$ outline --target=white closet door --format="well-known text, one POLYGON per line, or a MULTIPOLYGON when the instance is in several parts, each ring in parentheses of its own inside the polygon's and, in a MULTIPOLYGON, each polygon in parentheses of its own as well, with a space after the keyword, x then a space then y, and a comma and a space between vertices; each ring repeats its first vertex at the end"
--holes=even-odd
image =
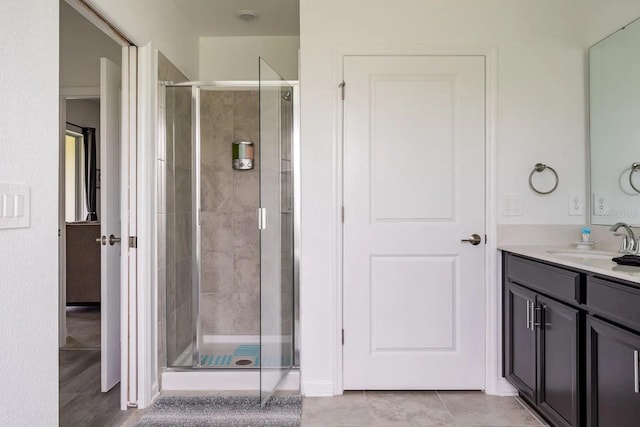
POLYGON ((344 103, 344 330, 344 389, 484 389, 484 276, 485 176, 484 165, 485 143, 485 62, 482 56, 355 56, 345 58, 344 73, 346 96, 344 103), (476 246, 462 241, 474 234, 481 236, 482 242, 476 246))

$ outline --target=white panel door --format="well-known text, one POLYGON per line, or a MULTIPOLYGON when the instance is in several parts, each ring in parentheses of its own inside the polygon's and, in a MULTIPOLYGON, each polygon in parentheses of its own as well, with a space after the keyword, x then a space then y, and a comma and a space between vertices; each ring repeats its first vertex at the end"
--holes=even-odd
POLYGON ((345 339, 343 352, 344 389, 484 389, 484 245, 485 63, 483 56, 353 56, 345 58, 344 75, 346 94, 344 105, 344 306, 343 319, 345 339), (482 236, 483 242, 477 246, 463 241, 475 233, 482 236))
POLYGON ((120 138, 121 102, 120 98, 122 75, 119 66, 105 58, 100 58, 101 81, 100 86, 100 106, 101 124, 100 131, 101 203, 101 233, 102 237, 101 256, 101 391, 107 392, 121 381, 121 332, 120 328, 121 244, 114 239, 120 238, 121 222, 120 199, 121 195, 120 180, 120 138))

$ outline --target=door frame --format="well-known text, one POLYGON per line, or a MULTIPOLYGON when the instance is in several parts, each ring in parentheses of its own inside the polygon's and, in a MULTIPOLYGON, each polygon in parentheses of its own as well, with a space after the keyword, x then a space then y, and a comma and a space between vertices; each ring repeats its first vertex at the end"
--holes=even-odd
MULTIPOLYGON (((147 361, 149 351, 138 344, 140 323, 138 316, 138 306, 141 292, 138 284, 141 279, 148 280, 147 276, 140 273, 145 268, 138 268, 138 260, 144 261, 136 247, 129 244, 129 236, 135 236, 138 229, 142 228, 146 231, 147 222, 139 214, 140 201, 147 201, 148 191, 143 188, 140 192, 138 182, 145 183, 140 174, 141 167, 144 163, 138 154, 140 137, 146 135, 138 124, 138 115, 145 112, 146 103, 141 108, 139 98, 148 93, 138 87, 149 82, 144 76, 138 76, 138 49, 135 44, 105 17, 84 0, 64 0, 91 23, 123 48, 121 67, 123 71, 122 93, 127 95, 126 102, 122 102, 121 121, 121 151, 124 147, 126 152, 121 152, 121 197, 123 193, 122 183, 129 182, 127 202, 121 205, 121 237, 124 243, 121 247, 121 254, 128 253, 126 269, 121 261, 121 377, 120 407, 123 411, 128 408, 145 407, 150 401, 149 394, 144 386, 147 371, 137 369, 143 356, 147 361), (138 386, 144 390, 141 394, 138 386)), ((60 255, 59 292, 60 325, 58 330, 61 335, 66 334, 66 319, 62 322, 66 301, 66 281, 62 276, 66 271, 66 265, 63 270, 64 257, 60 255)), ((84 90, 96 92, 100 95, 99 87, 91 88, 74 88, 60 88, 61 103, 64 95, 77 98, 84 90)), ((144 233, 142 240, 146 237, 148 233, 144 233)), ((61 239, 64 233, 60 230, 61 239)), ((61 137, 64 131, 60 129, 61 137)))
MULTIPOLYGON (((405 44, 373 45, 350 44, 334 46, 333 58, 334 104, 334 127, 335 131, 333 209, 335 226, 334 230, 335 266, 332 292, 335 298, 332 303, 334 339, 335 348, 333 360, 333 394, 338 395, 344 393, 343 380, 343 351, 342 338, 344 301, 343 266, 344 262, 342 209, 343 203, 344 169, 343 151, 344 147, 344 110, 340 83, 344 81, 344 59, 348 56, 483 56, 485 60, 485 227, 487 238, 485 251, 485 393, 493 395, 515 395, 514 390, 502 377, 501 338, 501 305, 498 269, 497 244, 497 80, 498 52, 497 47, 480 45, 427 45, 405 44)), ((347 97, 349 89, 348 81, 344 89, 347 97)))

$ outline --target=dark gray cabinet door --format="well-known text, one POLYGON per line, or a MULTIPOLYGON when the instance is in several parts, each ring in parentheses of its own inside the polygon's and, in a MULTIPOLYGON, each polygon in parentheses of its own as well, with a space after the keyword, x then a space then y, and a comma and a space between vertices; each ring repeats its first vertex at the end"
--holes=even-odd
POLYGON ((556 425, 561 426, 580 426, 580 414, 579 339, 581 316, 578 310, 538 294, 537 302, 538 314, 535 319, 539 329, 538 362, 538 409, 556 425))
POLYGON ((640 395, 638 391, 638 364, 636 351, 640 351, 640 336, 593 317, 587 316, 587 418, 589 427, 636 427, 640 425, 640 395))
POLYGON ((507 281, 504 290, 504 297, 505 305, 504 309, 505 351, 505 376, 519 391, 523 396, 529 399, 531 403, 535 403, 536 365, 536 334, 533 329, 530 306, 535 303, 536 294, 520 286, 507 281))

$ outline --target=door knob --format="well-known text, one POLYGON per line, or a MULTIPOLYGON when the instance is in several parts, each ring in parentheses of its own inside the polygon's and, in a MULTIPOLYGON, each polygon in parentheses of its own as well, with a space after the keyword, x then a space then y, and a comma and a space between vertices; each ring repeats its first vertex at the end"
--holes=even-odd
POLYGON ((474 234, 471 235, 469 239, 462 239, 461 242, 469 243, 475 246, 475 245, 479 245, 481 243, 482 239, 480 235, 474 233, 474 234))
POLYGON ((113 246, 115 243, 119 243, 121 242, 121 238, 119 237, 115 237, 112 233, 109 237, 109 245, 113 246))
POLYGON ((106 236, 102 236, 95 239, 95 240, 102 245, 106 245, 106 236))

